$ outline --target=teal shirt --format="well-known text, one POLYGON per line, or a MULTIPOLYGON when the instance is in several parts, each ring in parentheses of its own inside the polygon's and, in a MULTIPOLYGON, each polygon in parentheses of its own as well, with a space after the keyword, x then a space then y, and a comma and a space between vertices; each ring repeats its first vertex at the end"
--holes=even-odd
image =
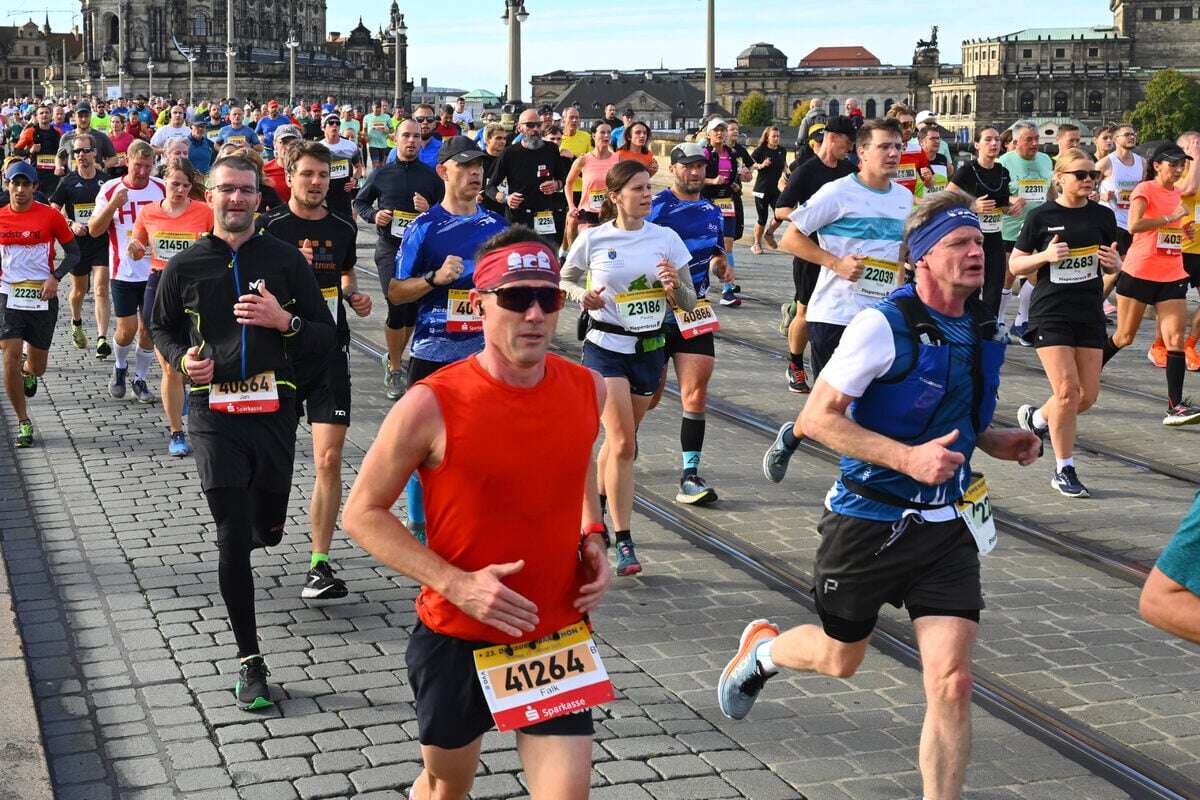
POLYGON ((1049 156, 1039 151, 1035 155, 1033 159, 1026 160, 1013 151, 1005 153, 998 158, 998 162, 1006 168, 1011 176, 1010 198, 1026 197, 1026 203, 1022 214, 1014 216, 1004 215, 1001 221, 1002 238, 1006 241, 1017 241, 1025 217, 1029 211, 1045 202, 1048 197, 1054 166, 1049 156), (1042 188, 1040 200, 1029 193, 1039 186, 1042 188))
POLYGON ((1200 493, 1198 493, 1187 514, 1180 523, 1176 533, 1156 562, 1157 568, 1170 578, 1194 594, 1200 595, 1200 493))

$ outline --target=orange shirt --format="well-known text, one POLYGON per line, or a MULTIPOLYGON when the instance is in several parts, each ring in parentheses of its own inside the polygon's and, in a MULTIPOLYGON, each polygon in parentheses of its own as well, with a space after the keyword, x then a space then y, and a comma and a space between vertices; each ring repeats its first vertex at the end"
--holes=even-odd
POLYGON ((173 217, 163 210, 161 202, 144 206, 139 210, 131 236, 148 247, 153 271, 161 271, 172 256, 187 249, 198 240, 200 236, 211 231, 213 226, 213 212, 205 202, 192 199, 181 215, 173 217))
MULTIPOLYGON (((1176 221, 1167 226, 1162 226, 1134 234, 1132 244, 1123 262, 1123 271, 1136 278, 1159 282, 1169 282, 1181 280, 1188 276, 1183 266, 1182 247, 1186 240, 1183 234, 1182 221, 1176 221)), ((1131 195, 1131 204, 1140 198, 1145 201, 1146 207, 1141 219, 1166 217, 1173 214, 1181 205, 1181 192, 1176 188, 1168 190, 1156 181, 1150 180, 1138 184, 1131 195)))
POLYGON ((502 384, 488 374, 473 356, 447 366, 420 382, 435 394, 445 425, 445 455, 438 468, 419 467, 426 507, 429 549, 460 569, 474 572, 488 565, 525 560, 524 568, 502 582, 537 605, 539 622, 533 631, 515 638, 470 617, 429 587, 423 587, 416 601, 418 616, 430 630, 460 639, 501 644, 542 638, 582 619, 574 604, 582 579, 578 566, 580 520, 588 469, 599 424, 592 372, 555 355, 546 355, 546 374, 536 387, 520 388, 502 384))
POLYGON ((655 158, 652 152, 640 153, 629 150, 618 150, 617 153, 620 160, 635 160, 642 164, 648 168, 655 158))

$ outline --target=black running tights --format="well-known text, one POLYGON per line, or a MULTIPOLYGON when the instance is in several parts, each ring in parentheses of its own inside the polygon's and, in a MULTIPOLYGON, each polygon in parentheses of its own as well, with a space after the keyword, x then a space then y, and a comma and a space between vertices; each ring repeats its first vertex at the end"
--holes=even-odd
POLYGON ((251 555, 255 538, 274 541, 282 530, 285 522, 289 497, 287 493, 274 493, 245 488, 222 488, 208 489, 205 494, 217 528, 219 589, 226 606, 230 624, 238 647, 238 658, 259 654, 254 603, 254 581, 251 565, 251 555))

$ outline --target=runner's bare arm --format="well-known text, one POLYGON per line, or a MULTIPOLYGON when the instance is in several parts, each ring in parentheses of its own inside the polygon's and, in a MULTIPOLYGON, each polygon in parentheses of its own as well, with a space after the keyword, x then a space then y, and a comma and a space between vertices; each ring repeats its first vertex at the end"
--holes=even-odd
POLYGON ((1200 597, 1161 571, 1158 567, 1154 567, 1146 580, 1140 597, 1139 612, 1145 621, 1160 629, 1193 642, 1200 642, 1200 597))
POLYGON ((1036 434, 1015 428, 1009 429, 988 428, 977 437, 977 447, 994 458, 1001 460, 1015 461, 1024 466, 1028 466, 1038 459, 1042 441, 1036 434))

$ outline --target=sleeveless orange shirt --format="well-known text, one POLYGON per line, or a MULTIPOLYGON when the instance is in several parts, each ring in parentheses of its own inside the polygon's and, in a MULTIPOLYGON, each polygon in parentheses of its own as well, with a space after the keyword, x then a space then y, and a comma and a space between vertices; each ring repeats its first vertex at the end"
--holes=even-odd
POLYGON ((504 579, 505 585, 532 601, 538 608, 539 625, 522 637, 511 637, 468 616, 431 588, 423 587, 416 601, 418 616, 430 630, 465 640, 510 643, 544 637, 582 618, 573 605, 582 582, 578 559, 580 523, 587 473, 600 423, 592 371, 548 353, 545 376, 536 387, 524 388, 505 385, 488 374, 473 356, 445 367, 418 383, 434 392, 445 424, 446 444, 442 463, 436 468, 419 467, 426 511, 429 549, 460 569, 471 572, 489 565, 525 560, 523 570, 504 579))

